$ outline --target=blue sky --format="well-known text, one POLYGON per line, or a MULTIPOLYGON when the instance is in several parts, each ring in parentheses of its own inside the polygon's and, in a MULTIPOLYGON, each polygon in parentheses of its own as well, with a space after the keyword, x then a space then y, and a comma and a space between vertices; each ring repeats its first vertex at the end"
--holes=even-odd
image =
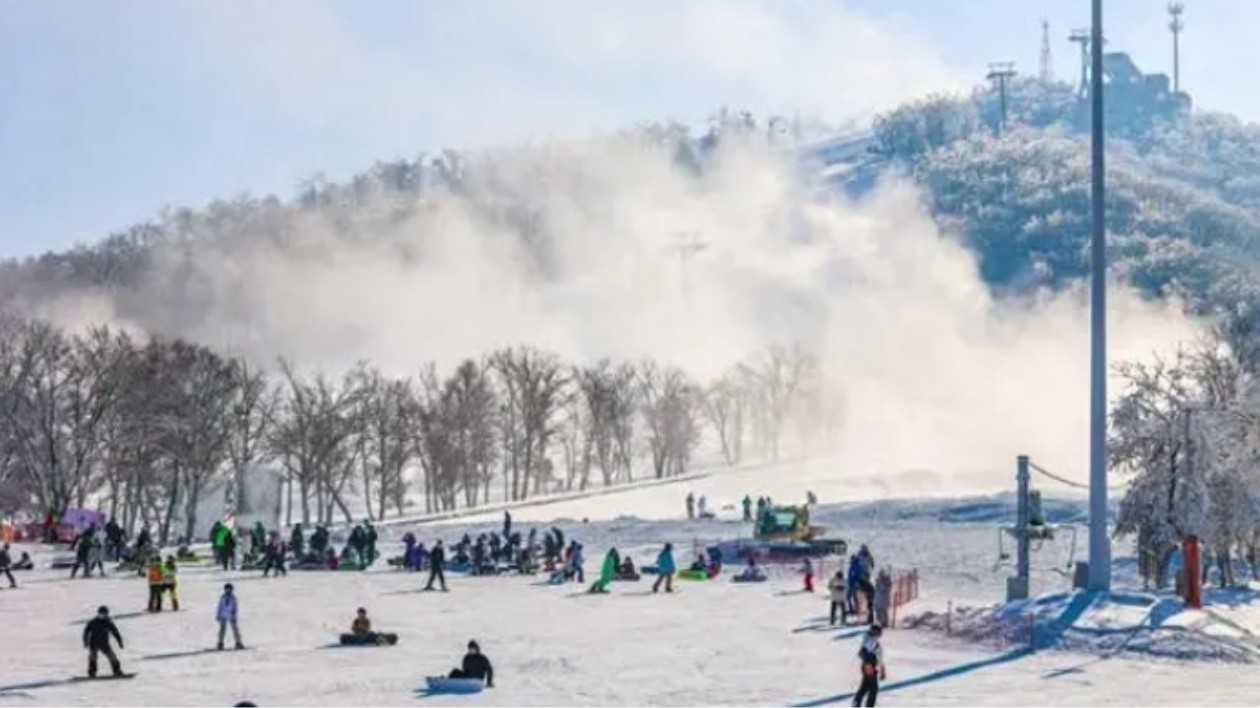
MULTIPOLYGON (((699 125, 720 104, 761 113, 797 112, 837 122, 866 115, 927 91, 956 89, 983 76, 988 61, 1011 59, 1027 74, 1036 71, 1041 17, 1051 21, 1058 73, 1075 74, 1075 49, 1064 40, 1069 28, 1087 23, 1088 0, 533 0, 178 0, 0 0, 0 255, 30 254, 92 240, 146 218, 168 204, 196 206, 244 191, 290 195, 299 180, 320 171, 339 178, 386 157, 536 137, 579 133, 652 119, 676 118, 699 125)), ((1260 3, 1249 0, 1185 0, 1187 29, 1183 41, 1183 83, 1200 105, 1260 120, 1251 66, 1260 65, 1260 50, 1247 37, 1260 23, 1260 3)), ((1108 0, 1110 46, 1130 51, 1147 71, 1168 70, 1171 62, 1163 0, 1108 0)))

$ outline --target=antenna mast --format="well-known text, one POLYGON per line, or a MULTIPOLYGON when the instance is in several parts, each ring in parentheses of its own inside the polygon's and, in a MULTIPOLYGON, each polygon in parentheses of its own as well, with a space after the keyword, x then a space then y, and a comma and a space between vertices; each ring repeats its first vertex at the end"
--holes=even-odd
POLYGON ((1184 22, 1181 17, 1184 11, 1184 5, 1180 2, 1173 2, 1168 5, 1167 11, 1171 18, 1169 26, 1173 39, 1173 92, 1180 92, 1179 36, 1184 28, 1184 22))
POLYGON ((1042 26, 1042 34, 1040 55, 1039 76, 1040 80, 1046 84, 1054 81, 1053 58, 1050 37, 1050 26, 1048 20, 1043 19, 1042 26))

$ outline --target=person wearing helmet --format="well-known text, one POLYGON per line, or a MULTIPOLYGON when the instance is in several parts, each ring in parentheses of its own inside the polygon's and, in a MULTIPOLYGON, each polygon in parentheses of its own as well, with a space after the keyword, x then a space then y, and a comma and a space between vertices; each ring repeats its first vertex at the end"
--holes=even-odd
POLYGON ((861 706, 865 699, 865 706, 875 706, 879 689, 879 682, 885 678, 886 674, 880 640, 882 629, 878 624, 873 624, 863 638, 858 654, 861 668, 861 682, 853 697, 852 706, 861 706))
POLYGON ((88 674, 89 678, 96 678, 98 654, 104 654, 110 664, 113 675, 117 677, 123 675, 120 662, 110 645, 109 640, 112 635, 121 650, 124 646, 124 642, 116 626, 109 615, 109 609, 105 606, 100 606, 96 616, 86 624, 83 635, 83 641, 85 648, 89 650, 88 667, 88 674))
POLYGON ((234 594, 233 584, 229 583, 224 585, 223 593, 217 605, 216 616, 219 626, 217 650, 223 651, 226 631, 230 624, 235 642, 235 649, 240 650, 245 648, 241 640, 238 624, 238 603, 237 598, 234 594))
POLYGON ((467 652, 463 659, 461 668, 452 670, 448 678, 466 678, 479 679, 485 682, 486 687, 494 687, 493 678, 494 672, 490 661, 481 651, 478 643, 472 639, 467 646, 467 652))

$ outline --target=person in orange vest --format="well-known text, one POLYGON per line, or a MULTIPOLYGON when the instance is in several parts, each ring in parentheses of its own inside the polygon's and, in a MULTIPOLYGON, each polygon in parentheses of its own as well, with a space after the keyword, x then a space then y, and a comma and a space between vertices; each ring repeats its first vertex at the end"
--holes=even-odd
POLYGON ((148 612, 160 612, 162 609, 162 598, 165 587, 165 574, 160 559, 156 558, 150 562, 148 570, 149 596, 148 612))
MULTIPOLYGON (((179 611, 178 583, 176 562, 174 556, 168 556, 162 569, 163 589, 170 597, 171 606, 173 611, 179 611)), ((160 608, 160 598, 159 600, 159 610, 160 608)))

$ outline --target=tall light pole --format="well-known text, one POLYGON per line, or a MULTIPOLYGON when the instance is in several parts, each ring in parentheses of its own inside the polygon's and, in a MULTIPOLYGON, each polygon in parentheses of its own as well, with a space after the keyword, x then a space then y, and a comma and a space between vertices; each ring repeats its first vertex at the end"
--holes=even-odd
POLYGON ((1168 12, 1171 18, 1169 28, 1173 37, 1173 92, 1180 92, 1179 35, 1184 28, 1184 21, 1180 18, 1184 11, 1184 5, 1180 2, 1171 2, 1168 7, 1168 12))
POLYGON ((1092 200, 1091 266, 1090 429, 1090 493, 1089 516, 1090 543, 1089 549, 1088 588, 1093 591, 1109 591, 1111 582, 1111 548, 1107 525, 1108 515, 1107 480, 1108 465, 1107 450, 1107 423, 1106 272, 1105 165, 1105 130, 1103 64, 1103 0, 1092 0, 1091 56, 1091 154, 1092 200))

